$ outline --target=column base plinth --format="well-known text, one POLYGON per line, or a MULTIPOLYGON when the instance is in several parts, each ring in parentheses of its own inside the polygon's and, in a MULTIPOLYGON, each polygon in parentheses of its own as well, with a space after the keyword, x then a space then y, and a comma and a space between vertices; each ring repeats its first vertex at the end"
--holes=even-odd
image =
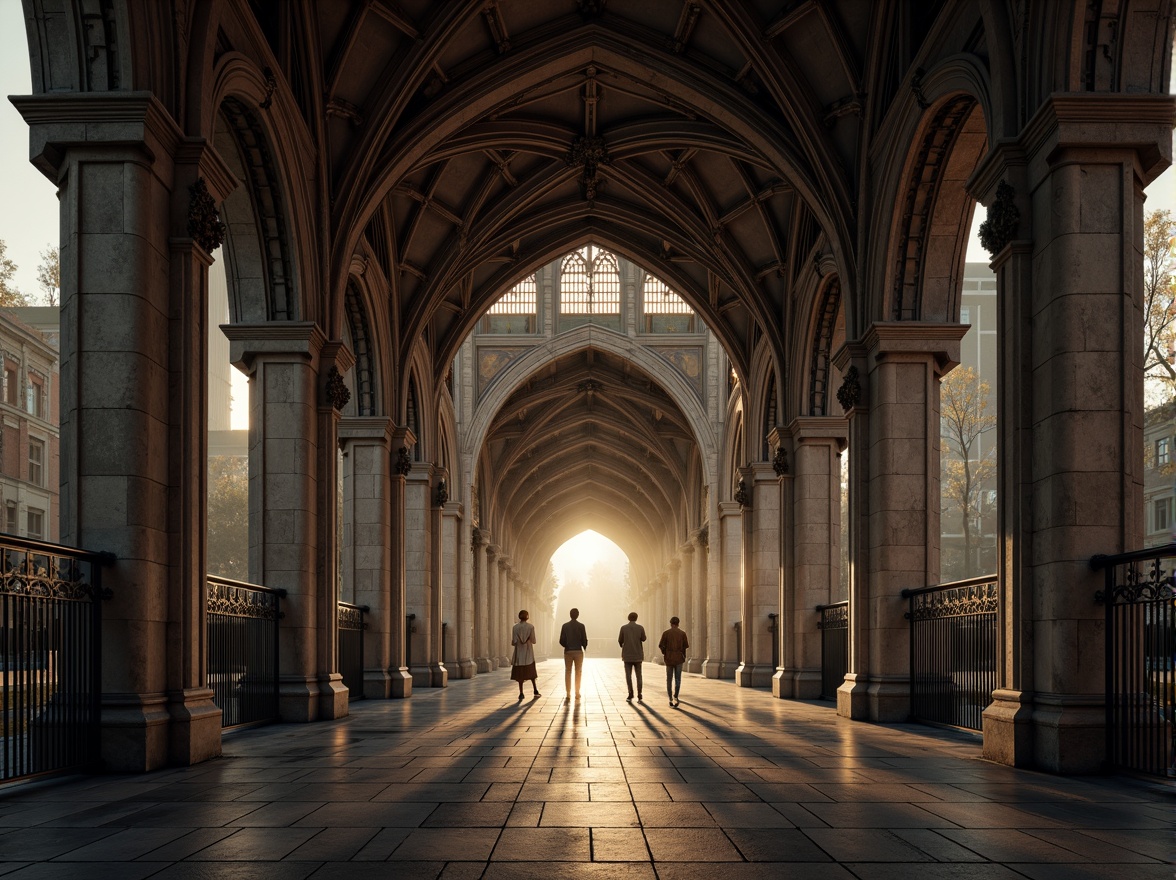
POLYGON ((213 690, 206 688, 192 688, 170 695, 167 710, 170 718, 169 731, 169 762, 174 765, 187 766, 220 756, 222 747, 221 733, 222 717, 221 709, 213 703, 213 690))
POLYGON ((477 673, 482 674, 492 671, 494 667, 490 658, 486 657, 480 657, 475 659, 476 669, 477 673))
POLYGON ((702 665, 703 661, 700 659, 692 658, 686 661, 685 671, 689 673, 702 673, 702 665))
POLYGON ((139 773, 158 769, 167 765, 169 748, 168 738, 170 717, 166 706, 167 698, 162 694, 103 694, 100 715, 100 755, 105 771, 116 773, 139 773))
POLYGON ((457 671, 456 678, 463 679, 469 679, 474 677, 477 673, 477 666, 471 658, 466 658, 459 661, 457 665, 457 671))
POLYGON ((765 664, 753 664, 741 663, 734 672, 734 677, 737 687, 771 687, 775 668, 765 664))
POLYGON ((910 698, 910 680, 904 679, 870 680, 868 687, 869 721, 881 723, 899 723, 909 720, 911 711, 910 698))
POLYGON ((327 720, 345 717, 349 714, 349 706, 350 700, 349 689, 343 684, 341 673, 332 673, 321 678, 318 683, 319 687, 319 708, 317 720, 327 720))
POLYGON ((402 699, 411 697, 412 693, 413 680, 411 675, 406 667, 389 668, 389 696, 394 699, 402 699))
POLYGON ((391 679, 384 669, 365 669, 363 683, 363 694, 366 699, 387 699, 391 692, 391 679))
POLYGON ((984 711, 982 717, 983 745, 983 755, 985 759, 1011 766, 1025 767, 1033 765, 1033 701, 1031 693, 997 688, 993 693, 993 701, 984 711))
POLYGON ((839 716, 857 720, 869 720, 869 706, 866 680, 859 681, 856 673, 848 673, 836 693, 837 712, 839 716))
POLYGON ((1086 696, 1071 696, 1038 693, 1034 695, 1031 723, 1033 735, 1033 763, 1039 769, 1058 774, 1088 774, 1100 772, 1103 768, 1106 754, 1106 716, 1103 702, 1086 696))
POLYGON ((449 672, 446 666, 439 663, 430 665, 430 681, 428 686, 435 688, 443 688, 447 687, 449 679, 449 672))
POLYGON ((800 669, 791 671, 792 689, 792 698, 802 700, 816 700, 820 698, 822 689, 822 675, 819 669, 812 670, 800 669))

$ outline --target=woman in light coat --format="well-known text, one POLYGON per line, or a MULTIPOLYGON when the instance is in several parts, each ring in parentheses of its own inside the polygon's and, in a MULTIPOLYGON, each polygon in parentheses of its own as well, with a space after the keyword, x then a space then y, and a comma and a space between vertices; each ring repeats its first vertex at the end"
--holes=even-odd
POLYGON ((524 681, 531 681, 533 689, 533 699, 540 696, 537 686, 537 675, 534 651, 533 647, 536 643, 535 627, 528 622, 530 612, 523 610, 519 612, 519 622, 513 627, 511 644, 514 648, 512 663, 511 680, 518 682, 519 688, 518 700, 524 699, 523 685, 524 681))

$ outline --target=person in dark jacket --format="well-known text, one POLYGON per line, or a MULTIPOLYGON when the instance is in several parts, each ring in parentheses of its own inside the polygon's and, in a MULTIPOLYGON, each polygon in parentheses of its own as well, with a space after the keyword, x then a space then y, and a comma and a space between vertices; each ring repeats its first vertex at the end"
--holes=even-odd
POLYGON ((564 648, 565 670, 565 692, 570 700, 572 692, 571 686, 573 666, 575 670, 575 699, 580 701, 580 693, 584 655, 584 650, 587 645, 586 630, 583 624, 578 621, 579 612, 577 608, 571 608, 569 614, 571 619, 563 624, 559 639, 560 645, 564 648))
POLYGON ((680 692, 682 669, 689 644, 688 639, 684 631, 679 628, 679 618, 675 616, 670 619, 670 628, 663 632, 658 646, 663 654, 666 670, 669 705, 674 708, 679 705, 678 696, 680 692))
POLYGON ((638 703, 643 701, 642 663, 644 658, 644 649, 643 644, 646 640, 646 634, 644 628, 637 623, 638 616, 636 612, 631 612, 628 616, 629 623, 621 627, 618 638, 619 645, 622 649, 622 659, 624 663, 628 692, 627 701, 632 702, 634 696, 633 679, 634 671, 636 674, 638 703))

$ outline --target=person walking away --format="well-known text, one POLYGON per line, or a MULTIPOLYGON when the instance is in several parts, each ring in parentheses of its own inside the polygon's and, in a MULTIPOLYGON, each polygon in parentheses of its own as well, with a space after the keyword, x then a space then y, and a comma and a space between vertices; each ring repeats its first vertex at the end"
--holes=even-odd
POLYGON ((562 625, 559 642, 564 649, 565 671, 565 692, 570 700, 572 692, 571 686, 573 666, 575 671, 575 699, 580 701, 580 694, 584 651, 587 645, 586 630, 583 624, 578 621, 579 612, 577 608, 572 608, 569 612, 570 619, 562 625))
POLYGON ((622 652, 628 691, 627 701, 632 702, 634 696, 633 675, 636 674, 638 702, 643 702, 642 664, 644 657, 643 642, 647 641, 644 628, 637 623, 638 615, 635 611, 628 614, 628 623, 620 628, 618 639, 622 652))
POLYGON ((686 633, 679 628, 679 618, 675 616, 670 618, 670 628, 662 633, 658 646, 663 655, 666 671, 667 689, 670 707, 677 707, 680 703, 678 698, 680 693, 682 670, 689 644, 686 633))
POLYGON ((531 681, 533 689, 533 698, 539 697, 540 693, 537 689, 537 673, 533 647, 536 643, 535 626, 529 623, 529 611, 521 610, 518 615, 519 622, 513 626, 511 643, 514 648, 512 660, 511 680, 518 682, 519 689, 518 700, 523 700, 524 696, 523 685, 524 681, 531 681))

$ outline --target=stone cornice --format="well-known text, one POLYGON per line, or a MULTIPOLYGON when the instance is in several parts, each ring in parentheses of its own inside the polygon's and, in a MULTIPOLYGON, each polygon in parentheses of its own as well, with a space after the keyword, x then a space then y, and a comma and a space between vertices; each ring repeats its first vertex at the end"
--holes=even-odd
POLYGON ((337 432, 340 440, 369 440, 386 446, 391 442, 393 427, 392 420, 385 416, 346 416, 339 418, 337 432))
POLYGON ((896 321, 892 322, 876 322, 869 327, 862 341, 867 351, 877 360, 895 355, 912 354, 931 354, 942 367, 960 362, 960 341, 970 328, 966 325, 931 322, 896 321))
POLYGON ((79 93, 12 96, 10 100, 30 127, 30 155, 32 163, 52 180, 56 181, 69 148, 99 148, 105 146, 128 146, 141 148, 155 161, 165 161, 168 166, 165 178, 170 180, 172 159, 184 134, 159 100, 151 92, 89 92, 79 93))
POLYGON ((848 434, 848 422, 843 418, 828 416, 800 416, 793 419, 788 428, 796 443, 833 440, 842 443, 846 442, 848 434))
POLYGON ((247 370, 251 368, 252 363, 258 356, 297 356, 314 361, 328 340, 320 327, 315 322, 267 322, 256 324, 233 324, 221 325, 221 329, 230 342, 230 360, 234 365, 247 370))

